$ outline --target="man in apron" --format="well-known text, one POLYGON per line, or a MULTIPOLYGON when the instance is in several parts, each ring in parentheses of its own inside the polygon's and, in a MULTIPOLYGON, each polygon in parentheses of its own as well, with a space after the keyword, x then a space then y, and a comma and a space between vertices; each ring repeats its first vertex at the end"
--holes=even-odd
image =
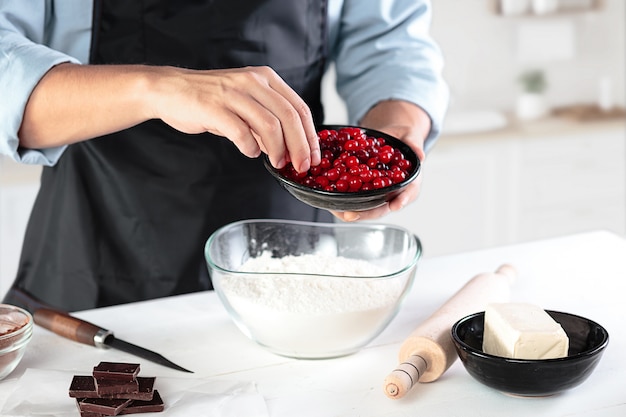
MULTIPOLYGON (((85 141, 81 125, 57 164, 43 169, 40 188, 27 229, 15 287, 24 289, 54 307, 72 311, 212 289, 203 256, 203 245, 210 234, 221 226, 240 219, 271 218, 332 222, 332 214, 305 205, 287 194, 264 169, 259 153, 266 152, 276 167, 291 161, 303 170, 320 162, 313 124, 323 121, 320 88, 327 57, 327 5, 325 0, 295 1, 280 0, 250 1, 147 1, 95 0, 94 5, 90 55, 90 65, 115 64, 132 72, 138 65, 172 73, 170 78, 192 80, 196 70, 222 70, 220 81, 225 89, 229 80, 239 87, 244 79, 278 93, 268 98, 252 87, 236 110, 224 116, 219 106, 208 107, 210 114, 186 114, 186 103, 180 103, 180 114, 173 112, 143 118, 138 124, 119 115, 111 122, 106 91, 88 91, 89 95, 101 93, 102 103, 90 110, 92 132, 98 132, 98 120, 108 120, 102 134, 85 141), (278 124, 257 123, 253 116, 257 102, 277 115, 278 124), (193 118, 224 121, 193 125, 193 118), (110 130, 111 123, 119 122, 119 129, 110 130), (277 139, 270 137, 278 125, 277 139)), ((29 117, 36 117, 37 89, 24 116, 21 146, 29 147, 29 138, 37 138, 37 129, 30 131, 29 117)), ((84 68, 67 62, 56 67, 42 80, 41 93, 53 77, 84 68)), ((127 101, 129 119, 133 113, 133 100, 127 101)), ((194 88, 194 83, 180 83, 180 88, 194 88)), ((165 82, 152 89, 172 87, 165 82)), ((374 112, 369 117, 375 121, 381 114, 374 112)), ((4 302, 16 303, 10 294, 4 302)), ((203 100, 202 90, 197 90, 198 100, 203 100)), ((111 66, 97 67, 106 72, 111 66)))

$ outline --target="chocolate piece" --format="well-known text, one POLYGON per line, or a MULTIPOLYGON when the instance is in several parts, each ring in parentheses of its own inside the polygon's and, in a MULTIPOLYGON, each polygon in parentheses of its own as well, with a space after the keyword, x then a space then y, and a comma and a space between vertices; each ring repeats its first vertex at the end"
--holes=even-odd
POLYGON ((121 414, 127 414, 160 412, 165 410, 164 403, 158 391, 154 389, 155 377, 138 377, 139 364, 132 364, 113 362, 100 362, 99 366, 94 367, 92 375, 74 375, 69 390, 69 396, 75 399, 81 417, 100 417, 115 416, 121 414))
POLYGON ((82 411, 80 408, 80 401, 83 399, 77 399, 76 401, 76 405, 81 417, 105 417, 105 415, 100 413, 95 413, 87 411, 82 411))
POLYGON ((101 397, 121 396, 128 399, 128 395, 139 392, 139 385, 137 380, 129 381, 102 379, 94 378, 97 395, 101 397))
POLYGON ((97 398, 98 396, 96 390, 94 378, 91 376, 87 376, 75 375, 72 380, 69 390, 69 396, 75 398, 97 398))
POLYGON ((127 399, 119 399, 97 398, 87 398, 83 399, 80 399, 78 403, 80 411, 83 412, 100 413, 109 416, 116 416, 134 400, 127 399))
POLYGON ((93 368, 93 376, 98 379, 112 379, 124 381, 134 381, 140 371, 140 365, 135 363, 104 362, 100 362, 97 366, 93 368))
POLYGON ((126 398, 143 401, 149 401, 153 399, 154 390, 153 389, 156 377, 137 377, 139 388, 137 393, 126 394, 126 398))
POLYGON ((134 400, 127 406, 121 410, 120 415, 135 414, 141 413, 160 412, 164 410, 164 404, 158 390, 153 390, 153 399, 149 401, 134 400))
POLYGON ((83 376, 75 375, 69 389, 69 396, 75 398, 121 398, 147 401, 152 399, 155 377, 137 377, 138 391, 131 393, 120 393, 104 395, 99 395, 96 389, 95 380, 92 376, 83 376))

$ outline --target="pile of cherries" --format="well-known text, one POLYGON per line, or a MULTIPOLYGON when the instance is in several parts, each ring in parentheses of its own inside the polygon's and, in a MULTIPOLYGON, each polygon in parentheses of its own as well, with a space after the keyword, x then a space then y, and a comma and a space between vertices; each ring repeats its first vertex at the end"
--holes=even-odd
POLYGON ((281 175, 297 183, 314 189, 332 192, 352 192, 372 190, 383 188, 402 182, 410 175, 412 164, 399 149, 393 147, 382 137, 369 136, 364 131, 357 127, 345 127, 337 130, 327 129, 318 132, 321 151, 321 164, 312 167, 306 172, 298 173, 290 163, 279 171, 281 175))

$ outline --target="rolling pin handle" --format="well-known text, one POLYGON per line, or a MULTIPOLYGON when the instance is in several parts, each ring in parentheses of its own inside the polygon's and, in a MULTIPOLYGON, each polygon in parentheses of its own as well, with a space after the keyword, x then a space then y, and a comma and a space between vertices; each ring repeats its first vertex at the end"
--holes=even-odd
POLYGON ((502 264, 495 272, 507 278, 509 284, 513 284, 515 281, 517 277, 517 272, 515 268, 511 265, 509 264, 502 264))
POLYGON ((384 384, 384 393, 391 399, 400 399, 420 380, 425 383, 437 380, 449 367, 457 357, 450 335, 450 329, 454 322, 467 315, 485 308, 485 305, 491 302, 504 302, 509 299, 511 285, 516 279, 517 273, 514 266, 504 263, 494 272, 478 274, 472 278, 425 321, 419 325, 403 343, 400 348, 399 359, 402 363, 386 377, 384 384))
POLYGON ((416 354, 408 357, 406 361, 398 365, 399 366, 389 374, 385 380, 385 393, 389 398, 396 399, 402 398, 419 380, 420 376, 427 370, 428 366, 427 361, 421 356, 416 354))

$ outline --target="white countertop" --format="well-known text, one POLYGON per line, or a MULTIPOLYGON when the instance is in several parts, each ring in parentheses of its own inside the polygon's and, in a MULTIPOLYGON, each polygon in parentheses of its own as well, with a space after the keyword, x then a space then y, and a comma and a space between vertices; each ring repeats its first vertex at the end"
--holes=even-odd
POLYGON ((440 146, 440 142, 469 141, 487 141, 500 140, 507 137, 534 138, 547 138, 553 136, 559 136, 582 133, 593 134, 599 132, 618 130, 622 131, 626 130, 626 119, 620 117, 586 121, 573 119, 565 117, 550 116, 536 120, 528 121, 521 121, 509 114, 505 114, 506 124, 501 126, 483 130, 476 128, 474 132, 470 129, 465 133, 460 132, 458 128, 448 133, 445 129, 445 124, 440 138, 436 146, 440 146))
MULTIPOLYGON (((200 293, 82 312, 75 315, 116 332, 116 337, 159 352, 169 359, 194 371, 191 376, 141 360, 141 374, 163 378, 199 378, 221 381, 253 382, 264 399, 271 416, 499 416, 626 416, 626 391, 624 384, 626 373, 626 331, 623 326, 626 321, 626 240, 607 232, 600 231, 559 238, 422 260, 418 268, 415 285, 399 314, 385 331, 365 349, 348 357, 326 360, 294 360, 271 354, 247 339, 233 324, 214 293, 200 293), (502 263, 512 263, 520 274, 513 288, 513 300, 533 302, 547 309, 569 312, 587 317, 603 325, 610 333, 609 346, 594 373, 581 385, 563 394, 544 398, 519 398, 509 396, 479 384, 467 373, 458 360, 437 382, 415 386, 407 396, 399 400, 388 399, 382 391, 383 379, 395 367, 400 344, 422 320, 426 318, 470 278, 479 273, 494 270, 502 263)), ((8 378, 0 382, 0 404, 4 403, 27 369, 58 370, 79 374, 86 374, 100 361, 138 362, 137 358, 114 350, 101 350, 67 340, 36 326, 34 336, 20 365, 8 378)))

